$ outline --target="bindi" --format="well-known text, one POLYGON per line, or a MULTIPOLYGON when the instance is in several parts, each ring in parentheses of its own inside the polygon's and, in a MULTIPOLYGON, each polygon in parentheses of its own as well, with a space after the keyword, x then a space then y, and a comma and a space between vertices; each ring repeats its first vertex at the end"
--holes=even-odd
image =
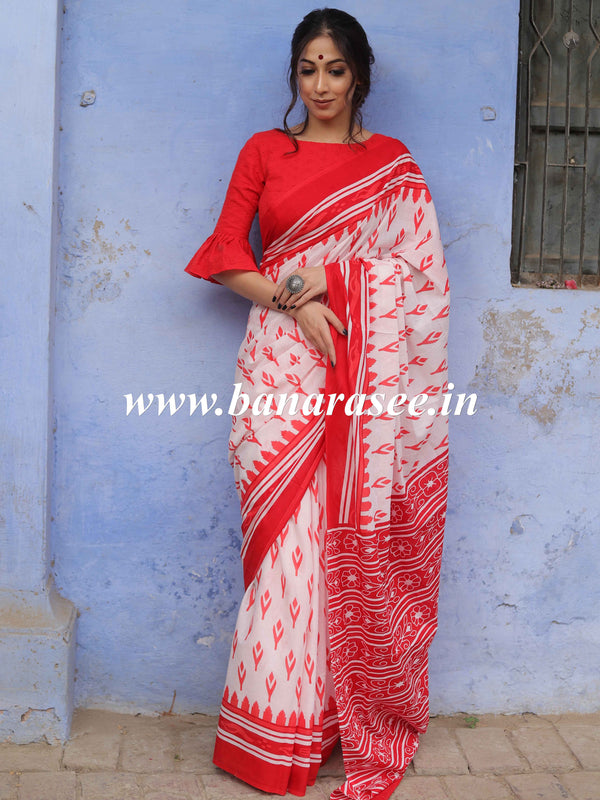
POLYGON ((321 60, 325 57, 321 54, 319 54, 318 57, 319 60, 321 60))

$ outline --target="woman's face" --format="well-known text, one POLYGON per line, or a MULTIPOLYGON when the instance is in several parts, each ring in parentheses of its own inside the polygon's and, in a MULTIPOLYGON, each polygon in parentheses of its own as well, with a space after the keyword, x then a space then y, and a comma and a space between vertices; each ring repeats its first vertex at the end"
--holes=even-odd
POLYGON ((326 35, 321 35, 310 41, 301 54, 297 67, 299 93, 310 117, 323 122, 340 121, 345 117, 349 124, 352 97, 354 90, 354 79, 349 66, 331 38, 326 35))

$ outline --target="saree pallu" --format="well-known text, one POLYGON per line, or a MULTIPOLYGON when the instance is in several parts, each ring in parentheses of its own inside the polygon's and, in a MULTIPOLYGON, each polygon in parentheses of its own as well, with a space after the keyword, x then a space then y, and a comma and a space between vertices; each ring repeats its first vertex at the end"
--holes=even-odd
POLYGON ((401 145, 391 160, 374 164, 359 178, 331 173, 308 179, 301 191, 316 202, 265 250, 260 270, 275 282, 306 267, 326 264, 328 291, 324 300, 344 323, 349 335, 333 333, 336 350, 335 368, 307 342, 294 318, 255 304, 250 311, 246 337, 240 349, 236 377, 249 402, 233 419, 229 453, 242 506, 242 555, 246 590, 235 631, 215 749, 214 763, 266 792, 304 794, 340 736, 347 780, 331 797, 385 800, 397 786, 414 755, 428 720, 427 651, 435 633, 446 496, 448 452, 447 421, 440 406, 447 387, 446 345, 449 298, 445 264, 433 205, 426 185, 410 154, 401 145), (297 413, 281 403, 283 394, 300 402, 297 413))

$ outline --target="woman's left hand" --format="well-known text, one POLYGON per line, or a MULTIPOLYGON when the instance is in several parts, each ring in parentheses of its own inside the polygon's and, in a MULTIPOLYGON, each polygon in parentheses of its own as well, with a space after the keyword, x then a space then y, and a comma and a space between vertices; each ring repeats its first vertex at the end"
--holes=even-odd
POLYGON ((283 311, 300 307, 308 301, 313 299, 327 291, 327 283, 325 266, 321 266, 302 268, 290 274, 297 275, 303 279, 304 285, 301 291, 292 294, 286 286, 289 276, 278 284, 274 295, 273 302, 277 304, 277 308, 283 311))

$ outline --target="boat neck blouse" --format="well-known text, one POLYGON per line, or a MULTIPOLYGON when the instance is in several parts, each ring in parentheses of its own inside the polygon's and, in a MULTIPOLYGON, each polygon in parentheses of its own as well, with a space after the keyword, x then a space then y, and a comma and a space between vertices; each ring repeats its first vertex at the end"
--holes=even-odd
POLYGON ((230 181, 220 217, 213 233, 200 247, 185 269, 189 274, 214 282, 213 276, 225 270, 259 270, 248 237, 253 220, 258 210, 263 252, 321 199, 373 171, 373 155, 375 151, 382 156, 374 160, 382 165, 407 150, 400 141, 376 132, 361 143, 320 142, 298 139, 298 151, 283 131, 274 129, 254 134, 246 143, 239 155, 230 181))

